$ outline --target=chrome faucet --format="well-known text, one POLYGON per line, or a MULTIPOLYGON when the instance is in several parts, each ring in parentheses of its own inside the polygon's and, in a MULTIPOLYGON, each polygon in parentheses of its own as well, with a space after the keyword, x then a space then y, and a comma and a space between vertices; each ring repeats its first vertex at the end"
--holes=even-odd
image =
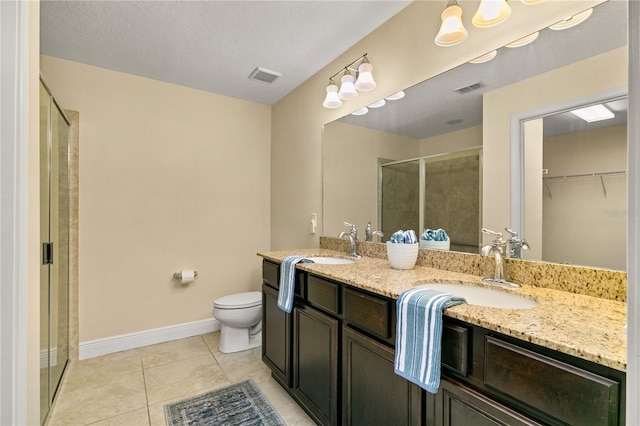
POLYGON ((365 234, 365 241, 373 241, 374 236, 379 236, 381 239, 385 237, 384 236, 383 232, 378 230, 374 231, 372 230, 371 223, 369 222, 366 229, 365 234))
POLYGON ((497 236, 491 244, 484 245, 481 249, 481 256, 489 256, 494 255, 496 265, 495 270, 494 278, 485 278, 481 281, 488 283, 511 287, 520 287, 518 284, 509 282, 505 280, 504 265, 504 261, 507 242, 502 239, 502 233, 496 232, 482 227, 482 232, 486 234, 491 234, 497 236))
POLYGON ((343 222, 345 226, 350 226, 351 230, 348 232, 344 231, 340 233, 339 238, 341 239, 345 237, 345 236, 349 238, 350 246, 350 256, 357 258, 361 258, 361 256, 357 254, 357 231, 356 226, 347 222, 343 222))
POLYGON ((504 229, 511 235, 508 241, 509 251, 509 258, 513 258, 522 259, 522 250, 529 250, 530 248, 527 242, 522 238, 518 238, 518 233, 514 231, 509 228, 504 229))

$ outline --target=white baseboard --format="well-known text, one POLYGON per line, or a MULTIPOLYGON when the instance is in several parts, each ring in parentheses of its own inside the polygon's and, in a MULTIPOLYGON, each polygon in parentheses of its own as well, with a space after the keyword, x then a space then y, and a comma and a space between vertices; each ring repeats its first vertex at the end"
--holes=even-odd
POLYGON ((213 318, 204 320, 180 324, 116 336, 79 343, 79 359, 81 360, 117 352, 169 341, 208 333, 220 330, 221 324, 218 320, 213 318))
POLYGON ((40 350, 40 369, 46 368, 51 365, 52 366, 57 366, 57 347, 55 348, 51 348, 51 353, 46 349, 40 350))

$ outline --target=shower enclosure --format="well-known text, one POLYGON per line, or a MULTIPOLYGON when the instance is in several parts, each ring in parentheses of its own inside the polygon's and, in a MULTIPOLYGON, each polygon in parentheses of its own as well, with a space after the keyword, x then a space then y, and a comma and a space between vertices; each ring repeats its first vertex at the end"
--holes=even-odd
POLYGON ((40 219, 41 242, 40 301, 40 402, 41 423, 45 422, 69 358, 69 227, 70 223, 69 182, 69 122, 51 94, 52 93, 41 78, 40 91, 40 219))
POLYGON ((413 229, 420 235, 425 228, 436 229, 443 228, 449 236, 451 243, 451 250, 477 253, 481 240, 481 176, 482 172, 481 165, 482 153, 480 148, 476 148, 457 152, 381 164, 379 174, 379 208, 380 226, 385 236, 391 236, 395 231, 413 229))

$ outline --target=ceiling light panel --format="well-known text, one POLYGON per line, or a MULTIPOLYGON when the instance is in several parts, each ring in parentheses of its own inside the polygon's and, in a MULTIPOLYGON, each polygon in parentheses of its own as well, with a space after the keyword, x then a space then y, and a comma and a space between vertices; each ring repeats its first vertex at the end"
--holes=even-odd
POLYGON ((602 104, 598 104, 583 108, 575 110, 570 111, 575 115, 587 122, 593 122, 605 120, 614 118, 615 114, 608 109, 602 104))

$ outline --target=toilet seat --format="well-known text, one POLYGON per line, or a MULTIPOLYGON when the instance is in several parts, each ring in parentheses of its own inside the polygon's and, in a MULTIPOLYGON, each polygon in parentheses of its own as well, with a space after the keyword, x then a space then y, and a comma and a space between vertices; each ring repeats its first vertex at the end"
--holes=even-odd
POLYGON ((251 292, 248 292, 233 294, 214 300, 214 307, 222 309, 241 309, 259 306, 262 302, 262 292, 255 291, 251 292))

